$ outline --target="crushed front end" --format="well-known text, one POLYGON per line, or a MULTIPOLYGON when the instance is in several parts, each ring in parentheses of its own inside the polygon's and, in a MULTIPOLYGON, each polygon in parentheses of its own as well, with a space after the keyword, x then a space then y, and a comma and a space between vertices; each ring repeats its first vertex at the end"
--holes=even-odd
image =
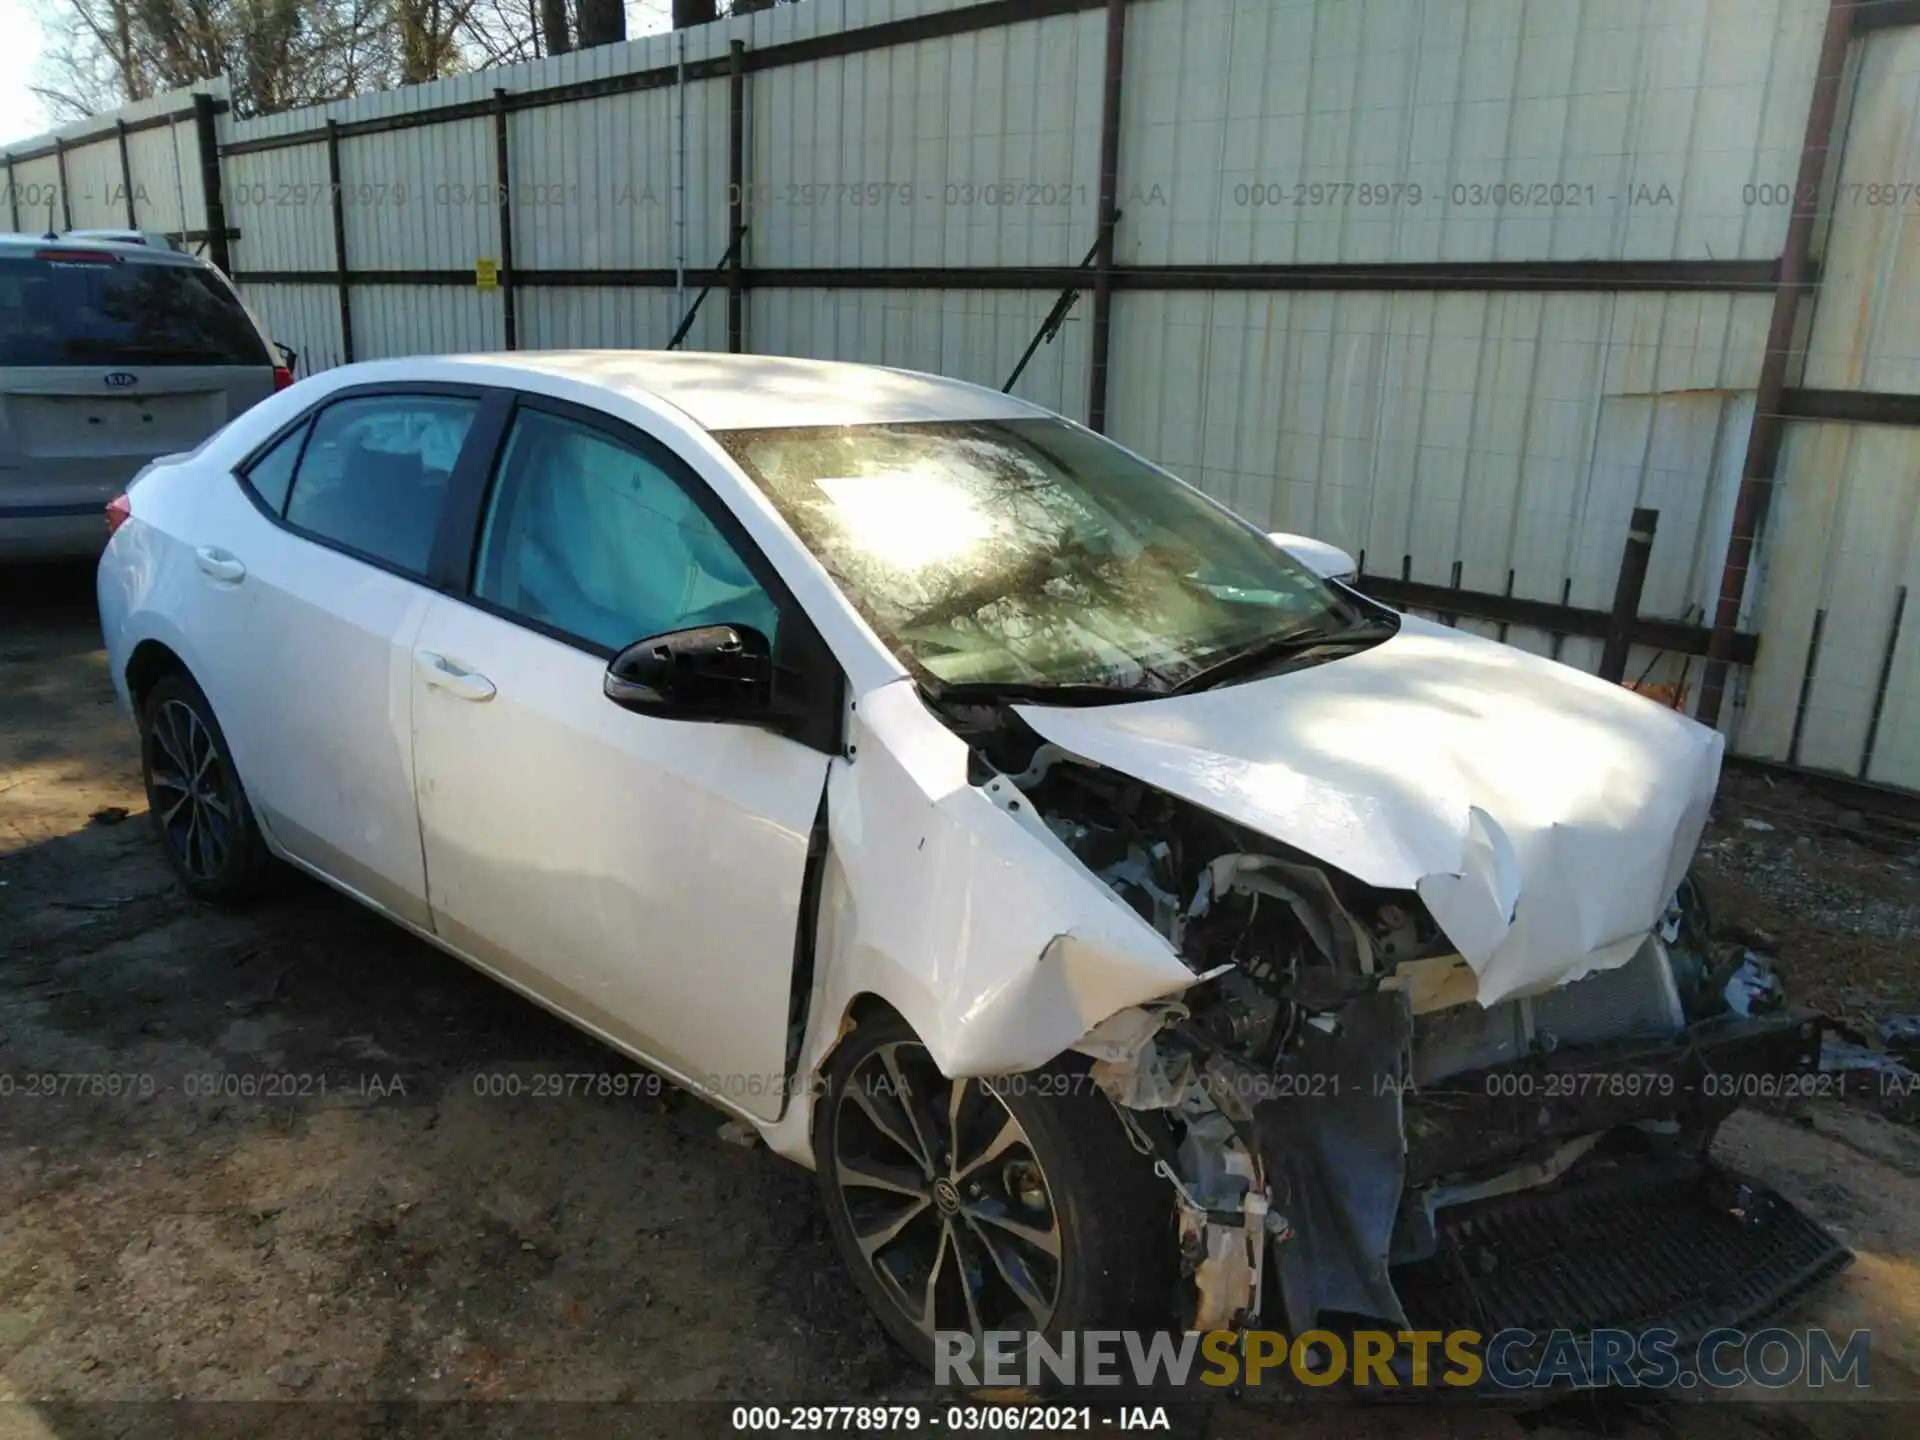
POLYGON ((980 758, 981 776, 1016 787, 1058 841, 1168 941, 1198 978, 1179 998, 1127 1009, 1095 1028, 1080 1045, 1138 1147, 1176 1194, 1190 1329, 1234 1328, 1260 1321, 1293 1330, 1385 1322, 1402 1329, 1668 1327, 1686 1337, 1767 1314, 1848 1261, 1847 1251, 1779 1197, 1720 1170, 1708 1156, 1716 1128, 1744 1099, 1818 1067, 1818 1021, 1787 1009, 1776 990, 1730 1006, 1690 884, 1682 884, 1662 920, 1600 970, 1493 1003, 1418 889, 1374 887, 1209 809, 1039 740, 1004 709, 984 707, 947 716, 980 758))

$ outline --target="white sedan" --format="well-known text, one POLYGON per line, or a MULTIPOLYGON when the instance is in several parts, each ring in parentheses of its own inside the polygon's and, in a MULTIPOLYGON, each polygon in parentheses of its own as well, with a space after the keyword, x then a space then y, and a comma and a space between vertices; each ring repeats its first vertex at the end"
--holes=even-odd
MULTIPOLYGON (((182 884, 207 901, 245 901, 282 861, 315 875, 753 1125, 775 1151, 817 1169, 836 1239, 889 1332, 927 1360, 952 1336, 1250 1323, 1488 1321, 1489 1296, 1456 1282, 1485 1206, 1577 1204, 1584 1184, 1614 1184, 1603 1250, 1621 1289, 1587 1288, 1599 1324, 1664 1275, 1677 1312, 1704 1294, 1782 1295, 1844 1254, 1781 1202, 1764 1234, 1716 1209, 1705 1145, 1740 1091, 1698 1077, 1805 1068, 1808 1029, 1786 1011, 1728 1013, 1684 879, 1718 778, 1718 735, 1573 669, 1388 610, 1331 578, 1352 565, 1330 546, 1267 536, 1140 457, 1019 399, 924 374, 769 357, 611 352, 395 360, 336 368, 262 402, 192 453, 154 462, 113 505, 98 591, 114 685, 139 728, 153 823, 182 884), (1673 1243, 1681 1224, 1732 1227, 1713 1242, 1673 1243)), ((1569 1323, 1558 1286, 1514 1258, 1501 1297, 1515 1323, 1569 1323)))

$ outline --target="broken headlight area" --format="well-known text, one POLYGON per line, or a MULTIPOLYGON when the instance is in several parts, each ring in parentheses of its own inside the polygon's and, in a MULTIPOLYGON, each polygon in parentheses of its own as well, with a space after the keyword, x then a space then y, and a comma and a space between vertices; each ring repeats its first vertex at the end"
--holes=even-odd
POLYGON ((1845 1261, 1847 1252, 1776 1196, 1738 1187, 1706 1160, 1715 1129, 1751 1090, 1742 1077, 1805 1074, 1818 1066, 1818 1026, 1785 1010, 1777 987, 1714 962, 1698 897, 1687 884, 1628 961, 1533 995, 1481 1005, 1474 972, 1414 891, 1381 891, 1189 803, 1035 740, 1005 715, 971 728, 983 775, 1014 786, 1072 856, 1166 939, 1199 978, 1178 1000, 1124 1012, 1097 1027, 1080 1046, 1140 1150, 1175 1193, 1191 1328, 1235 1328, 1263 1315, 1299 1331, 1343 1320, 1477 1325, 1497 1315, 1566 1325, 1575 1291, 1583 1323, 1734 1323, 1755 1317, 1845 1261), (1556 1232, 1590 1234, 1577 1259, 1544 1238, 1556 1232), (1586 1277, 1570 1292, 1563 1277, 1569 1263, 1586 1277))

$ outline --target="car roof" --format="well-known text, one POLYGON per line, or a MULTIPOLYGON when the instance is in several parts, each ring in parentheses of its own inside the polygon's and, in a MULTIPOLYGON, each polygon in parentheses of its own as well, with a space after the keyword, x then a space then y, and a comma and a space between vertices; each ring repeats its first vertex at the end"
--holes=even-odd
POLYGON ((109 239, 97 235, 32 233, 0 233, 0 255, 30 255, 41 250, 97 251, 131 260, 198 267, 206 263, 189 253, 142 241, 109 239))
POLYGON ((637 399, 653 399, 674 406, 707 431, 925 421, 1047 417, 1049 412, 1012 396, 957 380, 886 367, 768 355, 622 350, 518 352, 448 357, 461 363, 518 372, 532 371, 576 381, 637 399))

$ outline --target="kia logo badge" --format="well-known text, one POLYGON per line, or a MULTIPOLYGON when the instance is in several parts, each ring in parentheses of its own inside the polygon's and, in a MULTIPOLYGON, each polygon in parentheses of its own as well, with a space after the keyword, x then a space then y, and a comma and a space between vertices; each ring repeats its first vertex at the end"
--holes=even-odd
POLYGON ((138 384, 138 376, 129 372, 111 372, 104 377, 104 383, 111 388, 127 388, 138 384))

